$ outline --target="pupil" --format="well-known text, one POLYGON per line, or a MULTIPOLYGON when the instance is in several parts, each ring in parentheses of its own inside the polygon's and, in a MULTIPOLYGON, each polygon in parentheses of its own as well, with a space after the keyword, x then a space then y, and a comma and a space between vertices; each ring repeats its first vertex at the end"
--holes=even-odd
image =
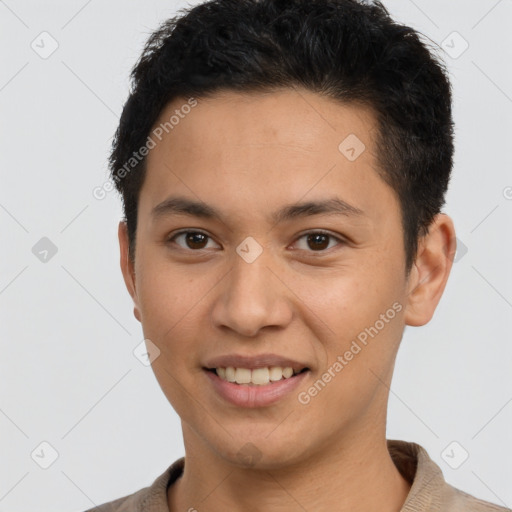
POLYGON ((201 241, 197 242, 197 236, 198 237, 202 237, 203 241, 203 245, 204 244, 204 240, 207 236, 201 233, 197 233, 191 232, 192 233, 187 233, 186 240, 187 240, 187 244, 192 248, 204 248, 202 247, 195 247, 198 242, 200 246, 201 245, 201 241))
POLYGON ((323 234, 313 234, 308 236, 308 243, 313 240, 314 240, 314 244, 312 248, 315 249, 322 249, 328 246, 328 243, 325 243, 328 239, 329 235, 323 234), (316 243, 323 237, 324 243, 320 242, 320 244, 316 243))

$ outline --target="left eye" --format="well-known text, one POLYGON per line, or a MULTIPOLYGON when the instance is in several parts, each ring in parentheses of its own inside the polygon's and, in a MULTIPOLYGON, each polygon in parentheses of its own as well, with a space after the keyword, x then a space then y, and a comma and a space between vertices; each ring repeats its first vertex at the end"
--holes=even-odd
POLYGON ((311 232, 304 234, 296 240, 306 239, 307 247, 311 248, 315 252, 321 252, 329 248, 329 239, 337 241, 342 244, 343 240, 329 233, 318 231, 314 232, 311 232))

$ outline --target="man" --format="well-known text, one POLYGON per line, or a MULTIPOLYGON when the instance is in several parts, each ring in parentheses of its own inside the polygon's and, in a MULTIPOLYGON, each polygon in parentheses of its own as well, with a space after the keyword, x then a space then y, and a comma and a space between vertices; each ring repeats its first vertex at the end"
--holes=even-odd
POLYGON ((453 221, 441 212, 452 166, 453 140, 450 85, 443 68, 412 29, 394 22, 381 3, 367 4, 353 0, 214 0, 195 7, 164 23, 151 37, 132 74, 133 86, 117 131, 110 160, 113 181, 123 198, 125 220, 118 224, 122 273, 142 328, 157 381, 182 422, 185 456, 174 463, 149 487, 93 510, 186 511, 431 511, 505 511, 502 507, 477 499, 447 484, 441 471, 419 444, 386 439, 386 410, 394 364, 405 326, 420 326, 429 322, 444 290, 456 251, 453 221))

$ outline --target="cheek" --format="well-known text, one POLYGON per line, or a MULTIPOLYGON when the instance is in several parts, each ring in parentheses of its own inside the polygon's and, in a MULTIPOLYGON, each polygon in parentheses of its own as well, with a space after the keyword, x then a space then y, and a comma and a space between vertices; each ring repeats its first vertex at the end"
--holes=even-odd
POLYGON ((331 367, 340 355, 349 361, 343 373, 356 378, 359 366, 372 367, 376 373, 392 365, 403 331, 404 324, 403 320, 404 302, 403 292, 404 280, 400 278, 402 270, 393 258, 375 258, 366 264, 348 269, 336 279, 315 280, 314 288, 303 283, 299 296, 306 297, 307 290, 315 290, 306 301, 307 305, 322 321, 321 331, 315 333, 317 338, 322 341, 323 347, 327 354, 327 367, 331 367))
POLYGON ((318 314, 330 328, 314 334, 322 341, 325 354, 314 380, 309 383, 310 387, 300 390, 310 398, 314 410, 323 411, 325 428, 335 431, 340 422, 348 421, 355 416, 363 416, 387 393, 386 383, 392 371, 403 330, 403 307, 400 300, 397 300, 392 287, 381 289, 366 281, 355 279, 336 283, 324 299, 322 308, 318 308, 318 314))
POLYGON ((137 288, 144 336, 156 344, 161 353, 157 366, 164 366, 171 370, 187 366, 185 359, 192 354, 191 347, 193 340, 193 325, 197 323, 197 315, 200 310, 200 302, 210 287, 204 283, 204 277, 198 279, 189 275, 183 270, 169 264, 152 263, 147 265, 138 277, 137 288))
POLYGON ((147 257, 145 261, 141 260, 141 268, 137 282, 137 287, 140 306, 143 316, 144 322, 153 328, 158 328, 161 332, 193 313, 192 309, 207 293, 213 284, 213 275, 210 280, 204 270, 196 266, 179 265, 166 259, 165 256, 158 255, 154 257, 147 257))
POLYGON ((149 338, 161 350, 158 356, 152 363, 152 370, 166 398, 181 417, 186 419, 190 413, 190 393, 194 393, 193 389, 197 382, 197 355, 199 348, 193 345, 198 342, 198 325, 205 325, 204 319, 198 317, 202 310, 200 301, 211 287, 204 284, 205 278, 188 275, 186 271, 168 263, 160 264, 154 262, 147 265, 139 275, 138 292, 142 317, 142 324, 145 338, 149 338))

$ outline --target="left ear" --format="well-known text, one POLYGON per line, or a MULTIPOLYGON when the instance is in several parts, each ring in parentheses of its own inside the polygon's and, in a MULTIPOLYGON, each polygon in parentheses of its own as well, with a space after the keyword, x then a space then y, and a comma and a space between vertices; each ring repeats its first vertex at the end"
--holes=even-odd
POLYGON ((456 240, 454 227, 452 219, 445 214, 440 213, 436 215, 429 227, 429 232, 418 241, 418 249, 415 261, 412 266, 408 282, 408 292, 404 319, 406 324, 412 326, 422 326, 430 321, 438 304, 446 285, 452 266, 456 250, 456 240))

